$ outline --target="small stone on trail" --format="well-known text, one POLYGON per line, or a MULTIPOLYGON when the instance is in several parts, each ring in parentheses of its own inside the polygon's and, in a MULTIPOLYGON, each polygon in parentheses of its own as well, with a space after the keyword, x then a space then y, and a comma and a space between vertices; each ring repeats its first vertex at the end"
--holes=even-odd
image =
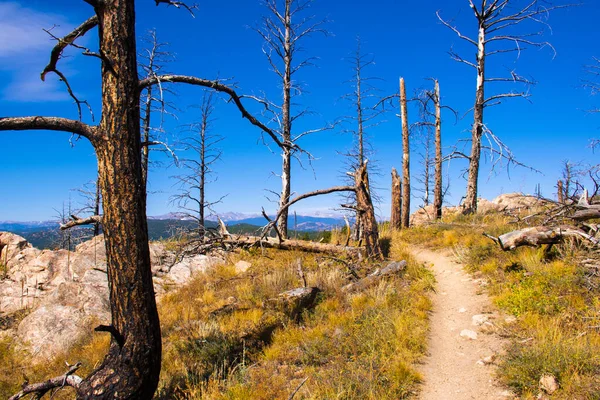
POLYGON ((459 313, 465 313, 466 312, 466 308, 462 307, 464 308, 460 308, 459 311, 459 313))
POLYGON ((477 338, 477 333, 471 330, 465 329, 460 332, 460 336, 463 337, 467 338, 471 340, 476 340, 477 338))
POLYGON ((477 364, 480 365, 488 365, 493 364, 494 361, 496 357, 495 353, 491 355, 477 361, 477 364))
POLYGON ((555 377, 553 375, 545 374, 540 379, 539 385, 540 389, 549 394, 553 394, 559 387, 555 377))
POLYGON ((472 316, 472 325, 476 326, 480 326, 487 322, 489 318, 487 315, 480 314, 472 316))

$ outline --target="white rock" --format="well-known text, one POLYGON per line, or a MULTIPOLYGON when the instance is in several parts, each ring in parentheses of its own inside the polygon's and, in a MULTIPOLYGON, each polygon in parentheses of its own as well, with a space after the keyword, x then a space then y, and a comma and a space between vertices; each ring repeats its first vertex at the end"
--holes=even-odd
POLYGON ((480 326, 487 322, 489 319, 490 318, 486 315, 482 314, 480 314, 472 316, 472 325, 476 326, 480 326))
POLYGON ((558 383, 553 375, 548 374, 544 374, 540 379, 539 384, 540 389, 549 394, 553 394, 559 387, 558 383))
POLYGON ((247 271, 252 265, 251 263, 246 261, 240 260, 235 265, 236 272, 239 274, 239 273, 243 273, 247 271))
POLYGON ((511 324, 517 321, 517 318, 514 316, 508 316, 505 318, 505 322, 508 324, 511 324))
POLYGON ((460 332, 460 336, 463 337, 467 338, 471 340, 476 340, 477 338, 477 333, 471 330, 465 329, 460 332))
POLYGON ((189 280, 191 276, 191 270, 189 266, 184 262, 180 262, 171 268, 168 275, 175 283, 182 284, 189 280))
POLYGON ((465 313, 467 311, 466 308, 462 307, 464 308, 460 308, 459 311, 459 313, 465 313))

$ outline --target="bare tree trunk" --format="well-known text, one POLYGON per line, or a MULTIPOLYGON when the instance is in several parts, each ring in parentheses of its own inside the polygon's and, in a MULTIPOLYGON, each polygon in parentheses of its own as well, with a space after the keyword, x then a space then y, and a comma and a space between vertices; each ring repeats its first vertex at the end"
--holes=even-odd
MULTIPOLYGON (((150 140, 150 125, 151 123, 153 86, 149 86, 146 90, 146 98, 144 104, 144 108, 143 129, 142 142, 145 144, 142 148, 142 178, 145 189, 147 186, 147 180, 149 164, 149 156, 150 148, 149 144, 150 140)), ((153 67, 151 63, 150 68, 153 67)))
POLYGON ((469 162, 468 178, 466 195, 463 207, 463 214, 471 214, 477 212, 478 178, 480 163, 481 147, 481 143, 484 127, 483 119, 485 100, 484 92, 485 74, 485 33, 484 19, 478 18, 479 22, 478 39, 477 43, 478 47, 477 58, 477 75, 476 96, 474 108, 474 122, 472 128, 472 144, 469 162))
POLYGON ((402 126, 403 170, 402 202, 402 227, 408 228, 410 223, 410 157, 409 134, 406 93, 404 79, 400 77, 400 102, 402 126))
POLYGON ((564 189, 562 180, 558 180, 557 185, 557 190, 558 202, 562 204, 566 203, 565 202, 564 189))
POLYGON ((401 221, 402 197, 402 183, 400 178, 395 168, 392 168, 392 180, 391 211, 391 215, 390 224, 392 229, 401 229, 402 226, 401 221))
POLYGON ((78 390, 78 399, 150 399, 157 387, 161 362, 161 336, 151 274, 146 215, 146 197, 142 179, 139 94, 136 54, 134 0, 105 0, 96 9, 99 21, 100 53, 105 59, 102 64, 102 118, 97 128, 103 137, 94 140, 98 161, 99 177, 103 203, 103 229, 105 234, 112 320, 109 330, 112 335, 110 348, 102 364, 82 382, 78 390))
MULTIPOLYGON (((284 16, 285 20, 284 49, 283 97, 282 112, 282 133, 283 143, 287 145, 292 145, 291 130, 291 116, 292 58, 292 45, 291 8, 292 0, 285 0, 285 12, 284 16)), ((289 147, 282 148, 282 171, 281 175, 282 185, 282 189, 280 197, 280 207, 282 207, 290 201, 291 189, 291 151, 289 147)), ((287 238, 288 222, 288 218, 289 210, 285 209, 277 223, 277 228, 281 238, 287 238)))
MULTIPOLYGON (((98 176, 96 184, 96 191, 93 216, 99 216, 100 214, 101 191, 100 186, 100 177, 98 176)), ((99 221, 94 223, 94 228, 93 232, 94 236, 95 236, 99 235, 100 231, 100 225, 99 221)))
POLYGON ((436 117, 435 126, 435 170, 434 174, 435 176, 434 199, 434 211, 435 219, 440 219, 442 216, 443 192, 442 185, 442 150, 441 127, 441 103, 439 82, 435 80, 434 96, 435 112, 436 117))
POLYGON ((379 243, 378 227, 370 194, 369 181, 366 163, 359 167, 355 174, 355 179, 357 207, 360 211, 361 224, 364 231, 363 235, 367 256, 378 259, 382 259, 383 257, 379 243))

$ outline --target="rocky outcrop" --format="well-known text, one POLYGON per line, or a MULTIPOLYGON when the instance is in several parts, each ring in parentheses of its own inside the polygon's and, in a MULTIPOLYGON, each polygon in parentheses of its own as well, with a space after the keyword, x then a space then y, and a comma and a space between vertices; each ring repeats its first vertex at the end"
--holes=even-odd
MULTIPOLYGON (((501 195, 490 201, 483 198, 478 199, 477 214, 487 214, 497 212, 506 212, 529 209, 543 205, 544 201, 534 196, 517 193, 510 193, 501 195)), ((434 209, 432 205, 421 208, 411 215, 411 225, 415 226, 427 224, 434 221, 434 209)), ((450 207, 443 207, 443 216, 459 214, 462 210, 461 206, 452 206, 450 207)))
MULTIPOLYGON (((3 326, 11 331, 22 345, 27 346, 36 361, 48 359, 65 352, 84 335, 100 324, 110 324, 110 308, 108 298, 107 263, 103 236, 99 236, 78 245, 74 251, 60 250, 55 251, 34 249, 23 237, 5 232, 0 232, 1 264, 3 268, 0 272, 0 317, 10 321, 10 316, 25 310, 29 312, 16 326, 3 326)), ((150 243, 153 278, 157 295, 164 293, 167 287, 183 286, 196 273, 202 272, 223 260, 218 258, 202 255, 186 258, 174 264, 174 255, 166 250, 162 243, 150 243)))

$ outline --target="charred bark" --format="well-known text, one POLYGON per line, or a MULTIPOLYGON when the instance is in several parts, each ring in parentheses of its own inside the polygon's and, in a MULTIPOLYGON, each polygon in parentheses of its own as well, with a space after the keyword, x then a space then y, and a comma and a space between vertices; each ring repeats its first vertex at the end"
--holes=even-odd
POLYGON ((390 224, 392 229, 399 229, 402 227, 401 222, 402 196, 402 183, 400 178, 395 168, 392 168, 392 178, 391 207, 391 215, 390 224))
POLYGON ((357 207, 360 213, 361 224, 364 230, 363 238, 367 256, 378 259, 384 258, 379 244, 379 238, 378 227, 370 192, 369 180, 367 170, 367 165, 365 162, 355 173, 355 185, 356 191, 357 207))

